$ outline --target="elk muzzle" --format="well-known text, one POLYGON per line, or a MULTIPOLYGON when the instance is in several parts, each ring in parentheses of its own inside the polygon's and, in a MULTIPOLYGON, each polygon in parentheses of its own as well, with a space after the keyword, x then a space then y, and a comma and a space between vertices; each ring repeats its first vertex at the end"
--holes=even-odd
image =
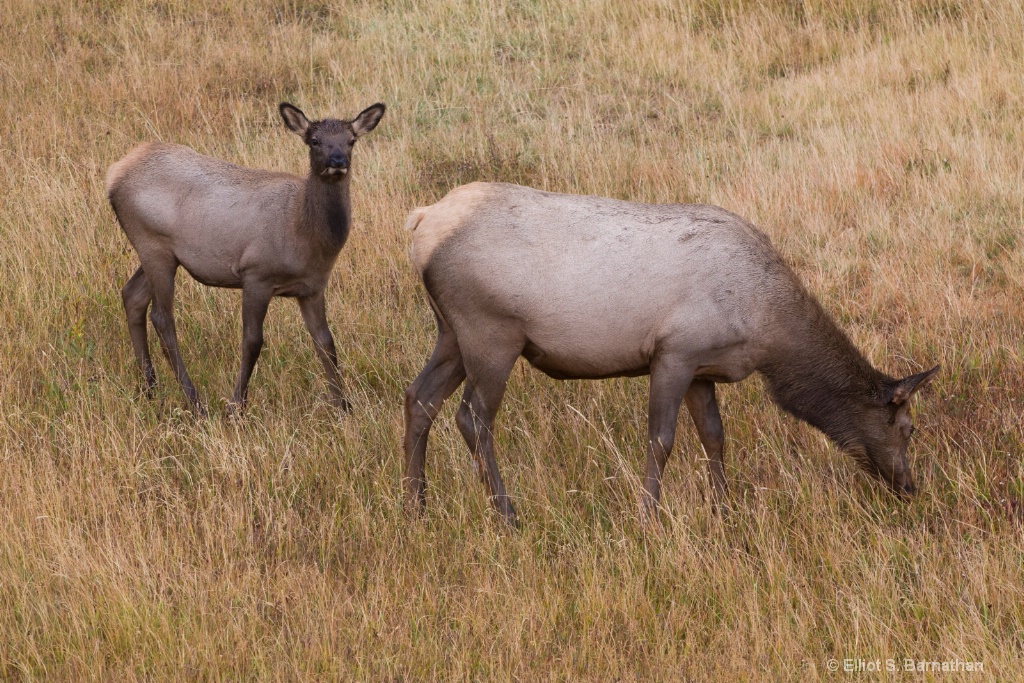
POLYGON ((349 168, 350 162, 349 157, 345 154, 339 151, 334 151, 327 160, 327 166, 322 173, 322 175, 343 175, 347 173, 349 168))

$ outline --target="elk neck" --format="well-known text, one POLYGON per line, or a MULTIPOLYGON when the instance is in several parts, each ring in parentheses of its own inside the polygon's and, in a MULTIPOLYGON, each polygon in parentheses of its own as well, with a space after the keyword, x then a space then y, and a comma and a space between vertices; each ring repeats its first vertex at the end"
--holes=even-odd
POLYGON ((305 182, 303 202, 303 218, 302 223, 304 230, 314 235, 326 250, 340 251, 350 232, 351 210, 349 188, 350 176, 347 174, 337 182, 325 182, 311 173, 305 182))
POLYGON ((885 384, 890 378, 874 368, 832 319, 806 291, 802 290, 799 305, 783 307, 790 313, 799 308, 797 315, 787 315, 780 343, 776 344, 767 362, 760 369, 766 379, 774 401, 786 411, 816 427, 842 448, 856 446, 860 440, 859 416, 881 404, 885 384))

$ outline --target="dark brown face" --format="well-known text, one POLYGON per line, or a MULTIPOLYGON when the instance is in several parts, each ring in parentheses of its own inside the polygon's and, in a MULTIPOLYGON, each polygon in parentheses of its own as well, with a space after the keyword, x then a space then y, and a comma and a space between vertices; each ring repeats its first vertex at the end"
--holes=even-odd
POLYGON ((932 369, 888 384, 881 389, 882 403, 871 408, 862 420, 861 438, 848 449, 851 453, 866 470, 880 479, 900 494, 913 495, 916 490, 910 470, 907 454, 911 438, 915 430, 910 414, 909 400, 912 395, 925 386, 936 376, 939 370, 938 366, 932 369))
POLYGON ((858 459, 866 470, 883 481, 899 494, 912 495, 916 493, 907 455, 911 437, 914 431, 907 404, 897 406, 890 403, 876 412, 867 427, 864 450, 866 457, 858 459))
POLYGON ((310 121, 299 109, 287 103, 282 103, 279 109, 286 126, 302 138, 309 148, 311 175, 327 182, 336 182, 347 176, 350 167, 352 150, 357 139, 374 129, 385 112, 385 105, 381 103, 375 104, 361 112, 355 119, 348 121, 333 119, 326 119, 319 121, 310 121))
POLYGON ((350 166, 352 150, 357 138, 350 123, 332 119, 326 119, 322 121, 311 123, 305 135, 305 141, 309 148, 311 173, 327 181, 336 181, 347 175, 350 166))

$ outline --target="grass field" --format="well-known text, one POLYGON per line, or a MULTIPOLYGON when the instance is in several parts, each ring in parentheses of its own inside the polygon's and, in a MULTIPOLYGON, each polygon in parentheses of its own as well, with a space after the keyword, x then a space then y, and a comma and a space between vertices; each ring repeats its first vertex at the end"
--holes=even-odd
POLYGON ((817 680, 821 679, 1006 680, 1024 677, 1024 427, 1024 10, 1015 0, 728 0, 412 1, 72 2, 4 0, 0 26, 0 680, 817 680), (758 223, 876 366, 898 376, 942 364, 942 375, 917 401, 912 465, 921 494, 908 504, 896 501, 815 431, 778 411, 758 378, 720 389, 734 513, 725 524, 708 509, 702 451, 686 416, 666 474, 664 531, 646 535, 637 518, 645 435, 647 379, 560 383, 517 366, 499 421, 499 463, 521 515, 522 531, 508 532, 491 511, 453 419, 455 399, 441 413, 428 451, 429 514, 411 523, 402 511, 402 394, 433 348, 434 322, 408 257, 407 211, 471 180, 506 180, 548 189, 648 201, 717 203, 758 223), (328 290, 328 309, 357 413, 342 420, 326 402, 326 383, 294 303, 273 303, 244 422, 222 417, 239 363, 240 295, 178 278, 178 327, 188 368, 212 410, 209 420, 195 420, 161 357, 156 399, 144 399, 121 308, 120 289, 138 263, 104 196, 106 167, 143 139, 173 141, 242 164, 303 173, 306 153, 275 112, 285 99, 314 116, 350 116, 379 100, 389 113, 354 154, 354 229, 328 290), (844 658, 982 662, 982 674, 829 672, 829 660, 844 658))

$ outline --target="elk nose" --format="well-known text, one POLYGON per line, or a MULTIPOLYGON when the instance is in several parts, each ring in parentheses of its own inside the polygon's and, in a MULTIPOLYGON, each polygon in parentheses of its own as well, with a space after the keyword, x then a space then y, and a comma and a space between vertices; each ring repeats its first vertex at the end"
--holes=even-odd
POLYGON ((328 162, 328 166, 331 168, 348 168, 349 162, 348 156, 338 150, 330 155, 328 162))

